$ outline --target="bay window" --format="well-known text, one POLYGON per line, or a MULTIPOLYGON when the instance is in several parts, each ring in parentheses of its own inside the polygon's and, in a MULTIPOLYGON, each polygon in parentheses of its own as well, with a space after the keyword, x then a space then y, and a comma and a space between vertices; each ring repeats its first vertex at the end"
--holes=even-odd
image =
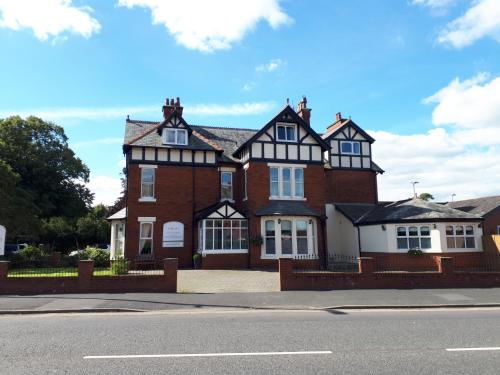
POLYGON ((224 219, 205 219, 200 222, 200 240, 199 249, 206 253, 223 253, 248 252, 248 224, 247 220, 224 219))
POLYGON ((451 225, 446 227, 446 233, 447 247, 454 249, 476 249, 474 229, 472 225, 451 225))
POLYGON ((397 248, 400 250, 407 250, 414 249, 427 250, 432 248, 432 243, 431 238, 430 227, 426 225, 424 226, 399 226, 396 228, 397 234, 397 248))
POLYGON ((315 219, 306 217, 270 217, 266 218, 262 218, 262 233, 263 237, 262 252, 262 258, 266 258, 293 257, 303 255, 317 256, 316 250, 317 246, 316 241, 316 224, 315 219))
POLYGON ((270 199, 304 199, 304 174, 303 167, 272 166, 270 166, 270 199))

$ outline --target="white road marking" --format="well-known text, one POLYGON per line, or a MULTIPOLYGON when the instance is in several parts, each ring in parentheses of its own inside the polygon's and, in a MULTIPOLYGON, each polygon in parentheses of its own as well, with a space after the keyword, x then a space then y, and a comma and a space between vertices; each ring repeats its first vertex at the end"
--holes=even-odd
POLYGON ((142 358, 169 358, 204 357, 220 357, 243 356, 272 356, 295 355, 312 355, 333 354, 333 351, 297 351, 293 352, 258 352, 236 353, 204 353, 182 354, 173 354, 129 355, 117 355, 95 356, 84 356, 83 359, 119 359, 142 358))
POLYGON ((448 348, 445 350, 451 352, 462 351, 500 351, 500 347, 477 347, 475 348, 448 348))

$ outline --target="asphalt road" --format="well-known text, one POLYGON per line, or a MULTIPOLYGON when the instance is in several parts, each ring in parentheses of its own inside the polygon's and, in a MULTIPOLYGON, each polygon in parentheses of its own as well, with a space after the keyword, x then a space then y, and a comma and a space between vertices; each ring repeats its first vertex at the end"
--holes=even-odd
POLYGON ((344 311, 221 311, 134 313, 18 316, 1 316, 0 321, 1 374, 170 374, 325 374, 343 373, 364 374, 412 374, 421 373, 444 374, 500 374, 500 309, 483 310, 344 311), (486 350, 447 351, 461 348, 490 348, 486 350))

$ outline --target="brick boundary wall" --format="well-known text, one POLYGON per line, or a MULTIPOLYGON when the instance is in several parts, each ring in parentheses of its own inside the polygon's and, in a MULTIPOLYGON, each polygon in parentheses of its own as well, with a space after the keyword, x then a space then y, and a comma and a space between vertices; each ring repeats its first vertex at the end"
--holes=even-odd
POLYGON ((163 275, 149 275, 145 274, 137 275, 93 276, 93 272, 94 266, 93 261, 79 261, 78 266, 78 276, 74 277, 8 277, 8 272, 9 262, 5 261, 0 261, 0 294, 52 294, 75 293, 115 293, 138 292, 158 292, 175 293, 177 289, 177 278, 178 260, 175 258, 168 258, 163 261, 164 270, 163 275))
POLYGON ((454 259, 450 257, 439 257, 437 271, 421 272, 374 272, 374 258, 363 257, 359 259, 359 272, 353 272, 294 271, 294 263, 289 259, 279 259, 280 291, 295 290, 318 290, 351 289, 401 289, 424 288, 477 288, 500 287, 500 272, 456 272, 454 266, 454 259))

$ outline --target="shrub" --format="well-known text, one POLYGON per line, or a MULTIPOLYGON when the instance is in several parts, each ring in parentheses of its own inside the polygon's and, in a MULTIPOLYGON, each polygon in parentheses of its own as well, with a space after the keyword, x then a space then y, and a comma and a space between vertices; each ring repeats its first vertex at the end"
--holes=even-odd
POLYGON ((422 250, 418 249, 419 248, 416 248, 408 250, 407 254, 410 256, 422 256, 423 254, 422 250))
POLYGON ((102 249, 96 248, 87 247, 81 259, 93 260, 94 262, 94 267, 107 267, 109 266, 110 258, 110 253, 107 251, 102 249))
POLYGON ((111 269, 111 273, 115 275, 120 275, 127 274, 129 269, 129 265, 127 260, 125 259, 117 259, 112 262, 111 269))
POLYGON ((29 245, 24 248, 14 253, 10 254, 9 259, 11 263, 12 267, 45 267, 51 265, 51 255, 47 248, 40 246, 29 245))

